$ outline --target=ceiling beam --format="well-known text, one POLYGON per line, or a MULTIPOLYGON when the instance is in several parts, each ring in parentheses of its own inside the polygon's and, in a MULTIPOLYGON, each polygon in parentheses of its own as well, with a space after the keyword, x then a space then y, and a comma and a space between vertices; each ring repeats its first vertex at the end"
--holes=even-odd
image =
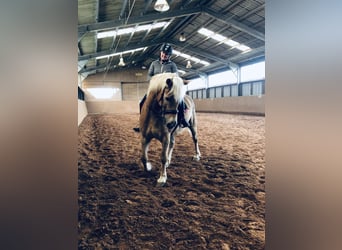
POLYGON ((145 5, 144 10, 142 14, 145 15, 148 9, 152 2, 152 0, 145 0, 145 5))
POLYGON ((87 32, 98 30, 102 30, 109 29, 118 28, 127 26, 132 25, 145 23, 152 22, 156 20, 161 20, 179 17, 191 15, 202 12, 202 7, 198 7, 196 8, 195 8, 180 10, 171 11, 163 13, 152 14, 144 16, 132 17, 125 21, 126 20, 104 21, 106 22, 87 24, 78 26, 78 32, 79 36, 87 32))
POLYGON ((214 11, 207 7, 196 7, 196 8, 177 10, 172 11, 163 13, 152 14, 144 16, 132 17, 128 21, 122 20, 108 21, 97 23, 87 24, 78 26, 78 40, 81 40, 85 33, 92 31, 109 29, 122 27, 144 23, 152 22, 157 20, 161 20, 179 17, 202 13, 206 14, 225 23, 230 25, 239 30, 249 34, 265 42, 265 36, 263 33, 256 30, 244 24, 233 19, 233 15, 221 14, 214 11))
POLYGON ((80 32, 82 33, 78 32, 78 44, 86 34, 88 32, 84 31, 86 32, 80 32))
MULTIPOLYGON (((236 66, 237 65, 231 61, 238 61, 254 57, 259 57, 264 55, 265 51, 265 46, 260 47, 252 50, 252 51, 244 53, 241 53, 235 56, 231 57, 229 61, 226 60, 222 62, 223 59, 220 60, 210 64, 211 65, 201 67, 196 69, 188 69, 184 67, 181 65, 177 65, 178 69, 180 69, 186 71, 186 73, 181 77, 195 77, 201 74, 207 74, 204 72, 207 72, 211 70, 215 70, 225 68, 232 68, 232 66, 236 66)), ((83 68, 78 72, 81 73, 87 73, 94 72, 97 70, 102 70, 107 68, 108 67, 110 69, 115 67, 115 65, 102 64, 97 66, 87 68, 83 68)), ((140 56, 130 59, 135 61, 135 63, 140 63, 138 62, 142 60, 147 58, 146 57, 140 55, 140 56)))
POLYGON ((124 15, 125 11, 127 7, 128 0, 124 0, 122 4, 122 7, 120 12, 119 19, 124 19, 125 18, 124 15))
POLYGON ((222 10, 225 12, 229 12, 238 5, 241 4, 242 1, 245 1, 243 0, 239 0, 237 1, 236 1, 232 3, 230 3, 227 7, 222 10))
MULTIPOLYGON (((245 53, 241 53, 237 55, 230 58, 230 61, 238 61, 250 58, 264 56, 265 52, 265 46, 260 46, 262 47, 257 48, 245 53)), ((207 72, 211 70, 214 70, 225 67, 223 66, 221 62, 216 62, 206 66, 204 66, 196 70, 199 70, 197 71, 207 72)), ((192 72, 189 72, 185 74, 184 77, 194 77, 197 75, 192 72)), ((227 63, 225 64, 228 64, 228 60, 227 63)))
MULTIPOLYGON (((118 53, 143 47, 148 47, 148 51, 165 41, 169 41, 167 38, 172 35, 176 35, 180 28, 194 18, 196 15, 203 14, 227 24, 260 40, 265 41, 265 37, 264 33, 260 32, 253 28, 244 24, 236 19, 233 15, 229 14, 218 13, 205 6, 197 6, 199 7, 175 10, 163 13, 144 15, 133 17, 127 20, 115 20, 102 22, 98 23, 98 22, 78 26, 79 42, 85 33, 92 31, 120 28, 128 26, 137 25, 144 23, 155 22, 160 20, 173 19, 180 17, 187 17, 169 32, 168 36, 163 38, 158 36, 152 40, 146 41, 143 40, 139 43, 127 47, 113 48, 107 50, 84 55, 79 55, 78 58, 79 61, 85 61, 95 57, 108 55, 114 53, 118 53)), ((236 56, 232 57, 228 60, 218 57, 214 54, 210 53, 188 46, 184 47, 184 43, 170 41, 173 45, 182 48, 183 51, 188 51, 213 61, 210 65, 199 68, 194 73, 194 69, 185 74, 193 75, 208 70, 213 70, 226 67, 235 66, 232 61, 244 60, 254 56, 255 57, 265 53, 265 49, 264 46, 253 50, 251 52, 241 53, 236 56)), ((103 69, 108 66, 111 66, 107 64, 81 69, 81 72, 91 72, 103 69)), ((151 0, 145 0, 145 13, 151 3, 151 0)), ((140 55, 137 59, 150 57, 152 53, 148 55, 140 55)), ((124 5, 127 5, 127 0, 124 1, 121 11, 124 10, 124 5)), ((84 66, 83 62, 80 65, 84 66)), ((128 45, 129 41, 125 44, 128 45)), ((145 37, 149 34, 147 33, 145 37)))
POLYGON ((143 47, 148 47, 158 45, 164 42, 164 39, 159 39, 157 40, 149 41, 141 43, 138 43, 130 46, 117 48, 115 50, 113 49, 103 51, 89 54, 80 56, 78 58, 79 61, 98 57, 99 56, 103 56, 108 55, 114 53, 120 53, 125 51, 137 49, 143 47))
MULTIPOLYGON (((213 68, 217 67, 221 65, 224 65, 230 68, 236 67, 236 64, 232 61, 238 61, 246 58, 246 59, 257 55, 258 56, 264 54, 265 50, 264 46, 254 49, 249 52, 239 54, 230 58, 230 60, 226 60, 212 55, 197 49, 187 47, 185 50, 190 52, 210 59, 216 62, 198 69, 199 72, 205 72, 206 69, 213 68)), ((122 48, 118 48, 115 53, 118 53, 143 47, 150 46, 154 46, 164 42, 162 40, 158 40, 152 44, 149 42, 138 45, 131 46, 122 48)), ((90 55, 83 56, 79 56, 79 60, 85 60, 108 54, 114 53, 114 51, 109 52, 102 52, 94 53, 90 55)), ((98 66, 89 68, 84 68, 79 72, 88 72, 94 70, 105 68, 108 64, 103 64, 98 66)), ((182 47, 183 43, 174 42, 170 43, 178 47, 182 47)))
MULTIPOLYGON (((151 32, 152 28, 152 26, 150 26, 150 27, 146 32, 144 36, 141 41, 143 42, 149 34, 151 32)), ((155 24, 155 22, 152 23, 155 24)))
POLYGON ((83 61, 78 61, 78 73, 80 73, 80 72, 84 67, 88 61, 89 60, 81 60, 83 61))
POLYGON ((251 50, 251 51, 245 53, 241 53, 230 58, 231 61, 239 61, 250 58, 257 56, 260 56, 265 54, 265 46, 263 46, 256 48, 251 50))
MULTIPOLYGON (((95 12, 96 18, 96 22, 98 22, 99 18, 100 2, 100 0, 96 0, 96 5, 95 12)), ((92 38, 96 41, 94 41, 95 47, 94 51, 97 52, 98 50, 98 40, 96 35, 92 38)))
POLYGON ((261 11, 261 10, 265 9, 265 3, 256 8, 250 11, 249 11, 244 15, 240 17, 239 16, 239 20, 243 20, 253 15, 257 12, 261 11))
POLYGON ((168 32, 168 38, 175 36, 175 34, 179 32, 182 28, 184 26, 185 26, 191 22, 198 14, 193 14, 195 15, 190 15, 184 18, 179 22, 178 23, 172 30, 168 32))
POLYGON ((220 14, 210 9, 205 7, 203 10, 204 13, 221 21, 232 26, 237 29, 253 36, 263 41, 265 41, 265 36, 263 33, 256 30, 247 26, 240 22, 236 21, 232 18, 232 15, 226 15, 220 14))
POLYGON ((115 65, 110 65, 106 63, 100 65, 87 68, 83 68, 83 69, 78 72, 80 73, 86 73, 102 69, 106 69, 108 67, 112 68, 115 65))
MULTIPOLYGON (((194 54, 196 54, 206 58, 210 59, 214 61, 220 62, 224 64, 228 63, 227 62, 226 60, 218 57, 212 54, 207 53, 202 50, 193 48, 194 47, 187 46, 189 47, 184 48, 184 50, 189 51, 194 54)), ((184 44, 185 43, 183 43, 172 41, 170 43, 178 47, 183 48, 184 44)))
POLYGON ((179 73, 181 76, 185 76, 185 75, 190 73, 197 74, 204 74, 206 73, 199 70, 191 68, 187 68, 183 66, 179 65, 177 65, 178 70, 186 71, 184 72, 186 73, 182 75, 179 73))
MULTIPOLYGON (((126 46, 121 48, 118 48, 114 51, 113 49, 95 53, 79 56, 78 59, 79 61, 83 60, 87 60, 100 56, 108 55, 114 53, 118 53, 143 47, 150 47, 158 45, 164 42, 164 39, 159 39, 152 42, 150 41, 130 46, 126 46)), ((205 58, 207 58, 220 63, 223 64, 229 65, 230 62, 224 59, 205 52, 201 50, 193 48, 187 47, 185 50, 197 55, 199 55, 205 58)), ((177 42, 172 40, 171 44, 178 47, 183 48, 184 44, 184 43, 177 42)))
POLYGON ((187 1, 183 1, 181 7, 183 8, 190 4, 192 0, 185 0, 187 1))
MULTIPOLYGON (((186 23, 188 23, 197 15, 195 14, 187 17, 182 20, 170 31, 164 36, 165 42, 167 42, 173 37, 176 32, 178 32, 181 27, 182 26, 186 23)), ((152 50, 151 53, 154 54, 157 48, 156 48, 152 50)), ((162 33, 162 31, 158 34, 157 38, 159 38, 162 33)), ((164 27, 163 31, 165 29, 164 27)))

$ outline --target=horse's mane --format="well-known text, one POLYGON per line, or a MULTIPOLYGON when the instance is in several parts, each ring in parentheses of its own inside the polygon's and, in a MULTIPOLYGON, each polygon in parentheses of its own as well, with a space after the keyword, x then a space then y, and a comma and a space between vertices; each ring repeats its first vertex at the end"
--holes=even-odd
POLYGON ((152 77, 150 81, 147 93, 148 94, 152 92, 158 92, 165 88, 167 85, 166 81, 169 77, 172 80, 173 84, 171 89, 168 94, 168 96, 172 95, 173 94, 175 99, 179 101, 180 101, 184 98, 185 94, 185 90, 184 86, 183 81, 176 73, 165 73, 161 74, 158 74, 152 77))

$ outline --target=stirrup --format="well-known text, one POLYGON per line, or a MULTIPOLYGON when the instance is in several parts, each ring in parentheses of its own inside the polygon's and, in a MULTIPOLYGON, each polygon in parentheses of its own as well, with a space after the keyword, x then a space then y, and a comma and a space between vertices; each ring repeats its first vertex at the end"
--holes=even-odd
POLYGON ((138 127, 136 127, 132 129, 136 132, 140 132, 140 128, 138 127))

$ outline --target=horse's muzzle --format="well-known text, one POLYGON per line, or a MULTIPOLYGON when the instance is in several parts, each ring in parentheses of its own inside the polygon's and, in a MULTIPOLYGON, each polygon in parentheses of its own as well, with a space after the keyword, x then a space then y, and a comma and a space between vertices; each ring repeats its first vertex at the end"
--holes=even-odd
POLYGON ((173 129, 175 127, 177 123, 176 121, 173 121, 166 124, 166 125, 169 130, 173 129))

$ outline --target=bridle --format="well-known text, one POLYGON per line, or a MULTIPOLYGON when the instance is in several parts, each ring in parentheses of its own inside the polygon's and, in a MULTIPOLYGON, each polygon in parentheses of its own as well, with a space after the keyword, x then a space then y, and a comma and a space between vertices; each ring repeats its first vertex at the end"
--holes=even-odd
POLYGON ((161 117, 165 117, 165 115, 170 114, 174 114, 174 115, 178 114, 178 109, 166 109, 163 107, 164 101, 164 95, 166 87, 163 90, 161 97, 157 102, 156 100, 153 106, 152 104, 152 111, 156 114, 161 117), (160 103, 162 104, 159 104, 160 103))

